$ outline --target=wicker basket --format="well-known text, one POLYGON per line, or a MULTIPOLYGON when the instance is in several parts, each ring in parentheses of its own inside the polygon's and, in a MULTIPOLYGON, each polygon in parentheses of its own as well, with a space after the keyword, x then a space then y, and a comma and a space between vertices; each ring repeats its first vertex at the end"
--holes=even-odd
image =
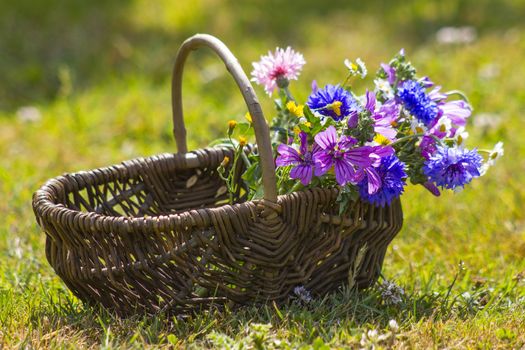
MULTIPOLYGON (((174 131, 179 153, 134 159, 113 166, 61 176, 50 180, 33 195, 33 207, 38 222, 47 235, 46 254, 50 264, 75 295, 86 302, 99 303, 121 315, 143 312, 152 313, 163 311, 177 313, 215 304, 234 303, 241 304, 286 299, 295 286, 302 285, 316 295, 327 293, 348 282, 349 271, 354 271, 356 257, 362 246, 368 247, 354 279, 359 287, 369 286, 377 281, 387 246, 403 225, 400 201, 395 201, 390 207, 380 208, 356 201, 345 216, 338 216, 337 189, 312 189, 277 197, 275 170, 268 129, 253 88, 234 56, 220 40, 208 35, 196 35, 183 43, 176 59, 172 83, 174 131), (231 156, 232 150, 209 148, 187 153, 181 98, 182 71, 189 52, 203 45, 213 49, 225 63, 238 85, 253 119, 257 145, 263 169, 264 200, 247 201, 237 192, 234 205, 226 204, 227 195, 218 190, 224 185, 216 170, 226 154, 231 156)), ((240 175, 244 169, 229 169, 240 175)))

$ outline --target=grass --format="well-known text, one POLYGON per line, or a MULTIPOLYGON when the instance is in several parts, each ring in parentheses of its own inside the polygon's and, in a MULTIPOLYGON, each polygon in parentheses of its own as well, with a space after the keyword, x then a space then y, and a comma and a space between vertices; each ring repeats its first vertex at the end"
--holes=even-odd
MULTIPOLYGON (((491 1, 372 1, 355 4, 336 0, 329 5, 310 0, 299 3, 256 0, 242 6, 232 1, 205 0, 199 1, 41 1, 20 0, 15 3, 0 2, 0 155, 0 348, 145 348, 170 347, 327 349, 340 347, 457 348, 520 348, 525 346, 525 189, 525 148, 522 115, 525 104, 525 32, 519 15, 525 8, 519 0, 491 1), (196 32, 209 32, 223 38, 245 67, 273 46, 292 45, 304 53, 308 63, 300 80, 291 87, 301 99, 307 96, 311 79, 316 79, 322 84, 341 80, 344 58, 362 57, 371 70, 403 46, 418 68, 448 89, 459 88, 467 92, 476 111, 470 123, 470 144, 486 148, 503 139, 506 154, 498 165, 461 194, 448 193, 433 199, 423 188, 411 187, 403 197, 405 225, 386 253, 383 276, 405 289, 400 305, 387 305, 378 287, 362 292, 340 291, 308 304, 269 305, 221 311, 212 309, 184 318, 140 317, 124 320, 82 304, 65 287, 47 264, 44 253, 45 236, 36 225, 30 205, 32 193, 47 179, 66 172, 99 167, 136 157, 176 151, 171 135, 169 78, 174 52, 184 38, 196 32), (441 45, 435 41, 435 31, 446 25, 474 25, 478 38, 469 45, 441 45), (35 107, 38 113, 24 113, 23 106, 35 107), (388 322, 395 319, 400 329, 393 331, 388 322)), ((185 75, 184 97, 190 149, 202 146, 223 133, 228 119, 243 117, 245 109, 238 91, 216 59, 207 53, 197 53, 185 75)), ((268 118, 272 110, 271 101, 257 88, 268 118)))

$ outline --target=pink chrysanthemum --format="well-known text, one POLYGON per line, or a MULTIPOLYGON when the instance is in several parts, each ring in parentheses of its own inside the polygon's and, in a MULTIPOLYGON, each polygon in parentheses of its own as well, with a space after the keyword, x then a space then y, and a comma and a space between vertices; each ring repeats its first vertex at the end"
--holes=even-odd
POLYGON ((285 50, 277 47, 275 53, 270 52, 265 56, 261 56, 261 61, 252 63, 254 69, 252 72, 252 81, 264 86, 265 90, 270 96, 278 85, 277 79, 297 80, 303 65, 306 63, 302 54, 296 52, 289 47, 285 50))

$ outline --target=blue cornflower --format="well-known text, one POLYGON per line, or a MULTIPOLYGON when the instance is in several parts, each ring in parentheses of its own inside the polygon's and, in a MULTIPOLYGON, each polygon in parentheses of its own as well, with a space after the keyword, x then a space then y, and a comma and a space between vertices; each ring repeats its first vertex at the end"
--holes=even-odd
POLYGON ((412 80, 402 81, 398 88, 397 94, 403 105, 411 114, 426 125, 428 125, 438 116, 439 110, 437 104, 426 94, 424 88, 416 81, 412 80))
POLYGON ((451 148, 438 146, 436 151, 425 163, 423 168, 424 172, 436 185, 449 189, 454 189, 457 187, 462 187, 466 184, 470 183, 473 178, 480 176, 483 158, 479 154, 476 149, 470 151, 460 147, 455 147, 451 148))
POLYGON ((390 205, 393 199, 398 198, 403 193, 404 187, 406 184, 404 180, 407 176, 405 169, 405 164, 398 159, 395 155, 391 155, 382 158, 379 166, 374 169, 378 176, 377 176, 376 181, 380 178, 380 187, 374 192, 370 194, 369 187, 369 177, 365 176, 363 180, 358 184, 360 196, 362 199, 377 206, 383 206, 390 205))
POLYGON ((307 104, 311 110, 313 110, 324 116, 330 117, 337 121, 338 121, 349 115, 353 112, 360 111, 360 108, 357 102, 350 93, 338 85, 329 85, 322 89, 318 89, 312 92, 308 99, 307 104))

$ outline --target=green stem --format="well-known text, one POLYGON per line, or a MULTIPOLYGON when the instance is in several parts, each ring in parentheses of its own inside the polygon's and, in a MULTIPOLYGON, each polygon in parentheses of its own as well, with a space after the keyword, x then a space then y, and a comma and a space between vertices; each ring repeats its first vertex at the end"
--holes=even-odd
POLYGON ((350 73, 349 73, 341 85, 344 88, 350 79, 353 75, 350 73))
POLYGON ((289 101, 294 101, 295 103, 295 100, 291 94, 288 87, 286 87, 283 89, 285 93, 288 100, 289 101))
POLYGON ((462 91, 458 90, 452 90, 445 93, 448 96, 453 95, 457 95, 459 96, 466 102, 470 105, 469 99, 468 98, 462 91))
POLYGON ((398 139, 389 145, 392 146, 393 146, 400 143, 405 141, 408 140, 415 138, 419 138, 420 137, 425 136, 425 134, 415 134, 413 135, 404 136, 404 137, 398 139))
POLYGON ((292 193, 298 190, 302 187, 304 187, 300 181, 298 180, 294 186, 290 189, 288 193, 292 193))

